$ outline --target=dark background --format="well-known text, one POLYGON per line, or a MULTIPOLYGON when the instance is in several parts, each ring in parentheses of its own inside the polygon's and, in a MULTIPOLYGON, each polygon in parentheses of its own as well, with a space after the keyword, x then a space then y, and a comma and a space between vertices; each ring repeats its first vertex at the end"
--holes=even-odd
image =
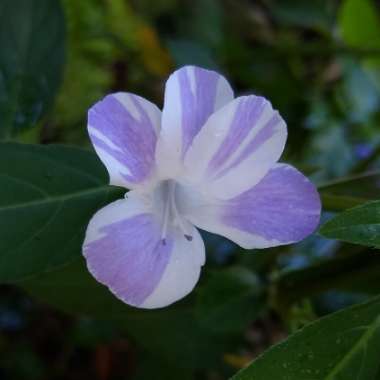
MULTIPOLYGON (((289 140, 282 160, 292 163, 319 184, 341 177, 379 168, 380 134, 380 26, 378 5, 372 1, 234 0, 62 0, 64 19, 59 31, 65 38, 65 51, 59 59, 63 67, 62 82, 57 74, 57 96, 48 96, 46 103, 49 111, 32 129, 25 129, 24 118, 20 117, 17 140, 30 143, 63 143, 91 148, 86 131, 86 112, 91 105, 108 93, 119 90, 136 93, 162 106, 165 80, 174 69, 188 63, 218 70, 228 78, 237 94, 253 93, 267 97, 288 123, 289 140)), ((357 284, 354 275, 347 280, 347 275, 358 267, 372 265, 370 249, 325 240, 316 235, 297 245, 254 252, 244 251, 223 238, 204 234, 207 244, 207 267, 195 292, 183 301, 162 311, 136 312, 119 303, 89 277, 82 278, 75 264, 62 269, 47 286, 26 281, 19 286, 1 285, 0 290, 0 380, 79 379, 117 380, 122 379, 196 379, 225 380, 268 347, 315 318, 367 298, 378 291, 379 275, 357 284), (306 268, 305 272, 294 280, 275 280, 293 270, 306 268), (308 267, 319 264, 319 271, 307 272, 308 267), (60 281, 66 274, 68 279, 64 287, 60 281), (355 255, 359 250, 361 254, 359 261, 355 255)), ((367 182, 354 182, 347 188, 332 187, 334 193, 350 195, 367 191, 367 182)), ((22 10, 16 6, 0 16, 15 20, 15 30, 22 27, 17 18, 22 10)), ((47 31, 43 27, 29 32, 32 39, 38 34, 34 46, 37 50, 47 31)), ((326 198, 324 220, 340 207, 338 203, 326 198)), ((27 12, 38 11, 39 2, 35 0, 27 12)), ((53 53, 43 62, 53 65, 56 57, 53 53)), ((29 109, 29 116, 39 112, 39 107, 29 109)), ((378 190, 380 175, 370 179, 376 181, 378 190)), ((379 195, 367 192, 368 198, 379 195)))

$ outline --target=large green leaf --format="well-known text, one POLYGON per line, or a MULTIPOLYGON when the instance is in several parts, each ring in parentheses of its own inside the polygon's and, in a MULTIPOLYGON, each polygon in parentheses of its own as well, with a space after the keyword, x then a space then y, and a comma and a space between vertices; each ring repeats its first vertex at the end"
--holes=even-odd
POLYGON ((232 378, 235 380, 346 380, 350 379, 363 380, 378 380, 380 375, 380 363, 379 359, 380 345, 380 298, 376 298, 370 302, 352 307, 325 317, 307 326, 284 341, 270 349, 253 362, 249 367, 241 371, 232 378))
POLYGON ((328 238, 335 239, 357 244, 380 248, 380 201, 372 201, 345 211, 339 214, 324 224, 319 231, 322 235, 328 238))
POLYGON ((15 129, 34 125, 47 109, 51 103, 54 95, 60 82, 64 58, 64 39, 65 31, 63 14, 58 0, 1 0, 0 5, 0 138, 9 137, 15 129))
POLYGON ((13 282, 22 278, 42 272, 67 263, 79 255, 87 224, 91 216, 101 207, 123 194, 122 190, 108 186, 106 172, 94 153, 77 148, 62 146, 39 146, 4 143, 0 145, 0 282, 13 282))
POLYGON ((380 19, 373 0, 346 0, 342 3, 339 18, 339 24, 343 40, 349 45, 360 48, 367 47, 380 47, 380 19))

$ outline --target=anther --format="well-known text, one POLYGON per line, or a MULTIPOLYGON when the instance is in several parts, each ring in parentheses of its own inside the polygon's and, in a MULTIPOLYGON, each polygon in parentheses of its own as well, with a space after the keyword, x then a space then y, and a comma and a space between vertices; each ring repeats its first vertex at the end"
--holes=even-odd
POLYGON ((188 241, 192 241, 193 239, 194 238, 190 235, 184 234, 184 236, 188 241))

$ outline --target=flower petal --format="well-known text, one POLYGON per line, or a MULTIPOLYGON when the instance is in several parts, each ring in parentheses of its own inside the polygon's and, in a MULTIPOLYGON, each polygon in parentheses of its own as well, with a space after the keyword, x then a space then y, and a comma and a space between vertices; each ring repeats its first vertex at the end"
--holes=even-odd
POLYGON ((283 151, 287 136, 286 124, 278 113, 265 98, 256 96, 247 96, 237 98, 212 115, 194 140, 185 158, 185 165, 190 181, 201 186, 207 192, 224 199, 230 198, 247 190, 259 182, 273 165, 277 162, 283 151))
POLYGON ((205 248, 203 240, 196 228, 189 224, 187 227, 192 237, 191 241, 187 240, 184 236, 182 232, 177 229, 172 232, 173 247, 171 253, 171 257, 158 285, 152 293, 140 306, 144 308, 154 308, 166 306, 184 297, 192 291, 199 279, 201 268, 205 262, 205 248))
POLYGON ((108 287, 118 298, 131 305, 144 308, 157 308, 166 306, 182 298, 190 292, 198 281, 200 270, 205 258, 205 251, 203 242, 199 234, 193 226, 187 226, 192 231, 193 241, 188 241, 179 230, 172 228, 168 233, 164 243, 162 240, 160 218, 152 212, 148 206, 141 200, 132 195, 130 199, 125 199, 114 202, 97 212, 91 220, 86 233, 86 237, 83 248, 83 253, 87 261, 88 269, 97 280, 108 287))
POLYGON ((276 164, 257 185, 233 198, 222 201, 217 201, 196 196, 190 189, 182 188, 182 212, 187 219, 202 229, 225 236, 245 248, 264 248, 293 243, 301 240, 313 232, 319 223, 321 207, 320 198, 313 184, 302 174, 290 165, 282 164, 276 164))
POLYGON ((121 92, 109 95, 94 105, 88 112, 88 131, 95 150, 109 172, 110 184, 129 188, 133 188, 142 183, 151 180, 155 169, 155 149, 160 126, 161 111, 152 103, 136 95, 121 92))
POLYGON ((169 78, 166 84, 164 105, 162 117, 162 126, 157 151, 157 158, 160 163, 160 170, 162 170, 163 176, 172 176, 180 170, 182 161, 185 154, 189 148, 195 136, 201 129, 210 115, 233 99, 233 91, 225 78, 214 71, 207 70, 193 66, 186 66, 174 72, 169 78))

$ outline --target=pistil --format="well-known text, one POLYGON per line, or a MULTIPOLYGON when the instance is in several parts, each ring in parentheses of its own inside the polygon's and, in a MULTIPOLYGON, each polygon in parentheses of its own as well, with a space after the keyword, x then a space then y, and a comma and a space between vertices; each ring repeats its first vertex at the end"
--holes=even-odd
POLYGON ((170 221, 171 222, 178 225, 179 229, 183 232, 184 237, 189 241, 192 241, 193 237, 189 234, 182 218, 178 211, 176 204, 175 193, 176 182, 170 180, 164 182, 167 182, 163 184, 163 199, 164 203, 163 218, 163 224, 161 238, 162 244, 166 246, 166 238, 168 231, 170 221))

